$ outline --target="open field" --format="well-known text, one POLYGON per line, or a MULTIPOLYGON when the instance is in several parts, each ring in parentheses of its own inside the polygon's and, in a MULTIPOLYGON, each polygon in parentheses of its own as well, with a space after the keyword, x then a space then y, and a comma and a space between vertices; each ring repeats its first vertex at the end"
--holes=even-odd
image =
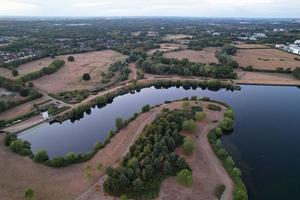
MULTIPOLYGON (((58 56, 57 59, 64 59, 66 62, 65 66, 58 70, 56 73, 42 77, 33 81, 34 85, 39 88, 50 93, 54 93, 63 91, 67 91, 85 89, 90 89, 94 87, 102 81, 101 72, 107 71, 110 65, 115 62, 119 60, 123 61, 126 57, 118 52, 110 50, 106 50, 104 51, 100 51, 87 53, 77 54, 71 54, 75 57, 75 62, 68 62, 66 58, 70 55, 58 56), (89 73, 91 77, 91 81, 83 81, 81 76, 85 73, 89 73)), ((49 58, 44 58, 46 59, 41 59, 40 63, 49 63, 53 60, 49 58)), ((33 63, 26 64, 28 68, 34 68, 35 64, 33 63)))
POLYGON ((208 64, 211 63, 218 63, 218 61, 216 57, 215 56, 215 52, 219 49, 215 47, 207 47, 209 48, 204 48, 204 49, 200 51, 192 50, 185 50, 173 52, 171 52, 164 54, 165 57, 170 58, 176 58, 180 60, 186 58, 190 60, 191 62, 208 64))
POLYGON ((242 43, 238 44, 235 44, 235 47, 241 49, 262 49, 271 48, 269 47, 264 45, 258 44, 251 44, 242 43))
POLYGON ((3 77, 7 78, 8 79, 13 79, 14 78, 11 71, 5 68, 0 67, 0 76, 3 77))
POLYGON ((300 86, 300 80, 297 79, 291 75, 287 74, 277 73, 268 73, 256 72, 252 72, 238 71, 238 79, 236 80, 234 80, 234 82, 242 84, 248 84, 267 85, 295 85, 300 86))
POLYGON ((163 40, 169 41, 173 40, 177 41, 175 40, 190 39, 193 37, 192 35, 182 34, 167 34, 164 38, 163 36, 163 40))
POLYGON ((160 43, 160 48, 154 49, 149 50, 147 53, 147 54, 151 54, 150 55, 157 51, 165 52, 169 52, 178 50, 183 49, 187 49, 187 46, 182 44, 172 43, 162 43, 161 45, 160 43))
POLYGON ((300 60, 300 56, 295 55, 282 51, 275 49, 238 49, 237 52, 233 58, 238 62, 241 67, 247 67, 248 65, 252 65, 254 69, 275 70, 277 69, 275 68, 281 67, 285 69, 288 68, 294 69, 296 67, 300 67, 300 61, 295 60, 295 58, 299 58, 300 60))

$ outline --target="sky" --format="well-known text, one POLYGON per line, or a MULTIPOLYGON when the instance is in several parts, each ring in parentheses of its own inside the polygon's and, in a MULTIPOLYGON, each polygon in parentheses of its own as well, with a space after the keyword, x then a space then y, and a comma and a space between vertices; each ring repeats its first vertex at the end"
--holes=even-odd
POLYGON ((78 17, 83 16, 163 16, 179 16, 202 17, 233 17, 256 18, 300 18, 300 0, 0 0, 0 16, 74 16, 78 17))

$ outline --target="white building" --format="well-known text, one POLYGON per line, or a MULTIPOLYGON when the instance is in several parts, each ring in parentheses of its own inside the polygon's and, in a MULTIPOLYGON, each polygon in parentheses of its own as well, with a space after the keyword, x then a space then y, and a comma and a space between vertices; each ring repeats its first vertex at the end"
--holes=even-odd
POLYGON ((300 45, 300 40, 297 40, 293 43, 296 45, 300 45))
POLYGON ((291 44, 290 49, 292 53, 300 55, 300 47, 298 46, 293 46, 295 45, 292 46, 291 44))

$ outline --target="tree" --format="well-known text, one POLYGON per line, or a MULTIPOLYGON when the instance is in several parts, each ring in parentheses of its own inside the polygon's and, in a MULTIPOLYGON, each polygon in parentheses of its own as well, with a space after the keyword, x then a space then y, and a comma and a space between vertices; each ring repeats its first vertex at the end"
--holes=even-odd
POLYGON ((135 192, 141 192, 143 189, 143 183, 141 179, 139 178, 138 178, 134 180, 133 183, 133 188, 135 192))
POLYGON ((150 109, 150 105, 148 104, 144 106, 143 106, 141 110, 142 110, 143 113, 148 112, 150 109))
POLYGON ((225 117, 220 126, 221 126, 222 130, 225 131, 232 131, 234 126, 234 122, 233 119, 229 118, 230 117, 225 117))
POLYGON ((196 112, 195 114, 195 118, 197 121, 201 121, 205 119, 206 117, 206 116, 205 112, 196 112))
POLYGON ((19 75, 19 73, 15 68, 12 72, 12 75, 15 77, 19 75))
POLYGON ((35 154, 33 159, 35 162, 42 163, 46 162, 49 158, 49 157, 46 151, 44 150, 38 150, 36 154, 35 154))
POLYGON ((190 103, 187 101, 183 101, 181 107, 182 105, 182 109, 185 110, 189 110, 190 108, 190 103))
POLYGON ((177 183, 183 186, 188 187, 192 185, 193 178, 192 177, 192 172, 187 169, 183 169, 178 173, 177 174, 176 179, 177 183))
POLYGON ((297 77, 295 78, 300 79, 300 67, 296 67, 293 72, 294 77, 297 77))
POLYGON ((82 77, 83 80, 88 81, 91 79, 90 75, 88 73, 84 73, 82 77))
POLYGON ((32 82, 29 82, 28 85, 28 87, 32 88, 34 85, 32 82))
POLYGON ((116 118, 115 123, 118 130, 121 130, 119 129, 123 128, 123 119, 121 118, 116 118))
POLYGON ((218 126, 215 130, 215 134, 216 132, 217 136, 221 137, 219 136, 222 136, 223 132, 221 128, 219 127, 218 126))
POLYGON ((72 164, 70 163, 75 163, 77 159, 77 157, 75 153, 74 152, 70 152, 66 154, 66 159, 67 163, 72 164))
POLYGON ((125 195, 121 195, 121 200, 128 200, 128 197, 125 195))
POLYGON ((196 127, 196 124, 194 120, 190 119, 191 120, 186 120, 183 122, 182 129, 186 131, 192 132, 195 131, 196 127))
POLYGON ((68 56, 68 58, 67 58, 69 62, 74 62, 75 60, 76 59, 72 56, 68 56))
POLYGON ((34 193, 33 189, 29 188, 27 188, 24 193, 24 197, 29 200, 32 200, 34 197, 34 193))
POLYGON ((191 155, 193 152, 195 148, 195 145, 191 138, 186 138, 188 137, 184 138, 183 149, 185 154, 187 155, 191 155))
POLYGON ((235 118, 234 113, 232 109, 228 109, 225 113, 225 117, 228 117, 234 120, 235 118))

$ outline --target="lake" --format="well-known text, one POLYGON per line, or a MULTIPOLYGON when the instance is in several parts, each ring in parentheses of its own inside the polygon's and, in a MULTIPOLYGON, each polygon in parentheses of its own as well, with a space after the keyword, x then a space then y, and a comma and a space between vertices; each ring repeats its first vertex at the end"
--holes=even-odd
POLYGON ((112 104, 110 104, 101 109, 93 108, 91 114, 85 114, 85 117, 73 123, 69 120, 61 124, 56 123, 51 125, 44 124, 19 135, 20 138, 27 140, 32 144, 32 149, 35 153, 38 149, 46 149, 50 157, 60 155, 64 155, 69 152, 85 152, 90 151, 96 141, 104 141, 109 130, 115 128, 115 118, 120 117, 125 119, 131 117, 134 112, 138 112, 142 106, 146 104, 155 105, 160 104, 167 100, 175 100, 187 97, 195 96, 202 97, 206 96, 210 98, 228 103, 233 109, 236 115, 236 123, 234 131, 231 135, 223 137, 222 141, 225 147, 231 154, 241 169, 243 174, 243 178, 247 186, 249 194, 249 199, 262 200, 270 199, 275 200, 290 200, 297 199, 300 194, 300 189, 299 185, 300 177, 300 147, 297 147, 300 143, 300 89, 296 87, 266 86, 246 86, 242 86, 240 91, 229 91, 223 90, 215 91, 211 91, 199 89, 191 89, 187 90, 174 87, 167 89, 146 88, 137 93, 123 95, 115 98, 112 104))

